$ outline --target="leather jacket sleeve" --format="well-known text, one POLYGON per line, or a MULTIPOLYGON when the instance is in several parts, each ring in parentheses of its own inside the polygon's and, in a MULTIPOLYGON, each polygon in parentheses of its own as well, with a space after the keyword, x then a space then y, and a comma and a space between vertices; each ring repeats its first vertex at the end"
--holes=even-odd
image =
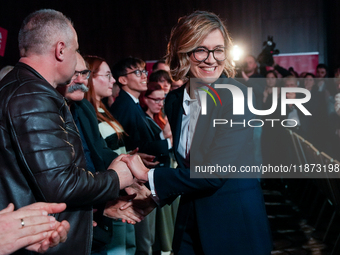
POLYGON ((84 157, 80 138, 67 105, 61 96, 52 88, 45 84, 38 84, 32 82, 32 84, 26 84, 25 89, 19 89, 9 100, 7 110, 7 122, 11 132, 10 137, 17 153, 17 158, 20 159, 21 168, 36 196, 40 196, 39 200, 51 202, 65 202, 71 207, 75 207, 102 203, 118 197, 119 187, 119 181, 117 173, 114 171, 101 172, 94 175, 85 169, 84 157))

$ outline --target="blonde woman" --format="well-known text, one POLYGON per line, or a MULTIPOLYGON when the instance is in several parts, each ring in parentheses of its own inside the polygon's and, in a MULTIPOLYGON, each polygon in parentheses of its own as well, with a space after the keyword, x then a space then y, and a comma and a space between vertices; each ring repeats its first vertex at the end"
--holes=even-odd
MULTIPOLYGON (((172 130, 174 151, 179 167, 175 169, 167 168, 156 168, 151 170, 141 165, 137 156, 128 156, 123 159, 128 165, 134 176, 140 180, 149 181, 154 200, 160 205, 173 201, 177 196, 181 195, 181 199, 177 214, 173 246, 174 253, 180 255, 197 254, 214 255, 219 254, 238 255, 242 254, 253 255, 270 255, 272 247, 270 230, 264 204, 262 192, 259 182, 256 178, 235 178, 231 175, 222 173, 212 175, 198 174, 195 178, 191 178, 190 166, 195 162, 195 166, 215 164, 233 167, 239 169, 243 166, 253 166, 252 127, 240 125, 220 125, 214 128, 212 124, 215 118, 231 119, 235 122, 248 122, 254 116, 244 104, 244 115, 233 115, 233 97, 228 89, 216 89, 223 103, 216 107, 211 98, 207 97, 208 111, 206 115, 199 115, 192 139, 192 133, 188 132, 190 128, 190 118, 192 114, 190 105, 198 103, 195 95, 197 88, 191 79, 180 88, 169 93, 166 98, 165 109, 172 130)), ((230 37, 225 26, 219 17, 213 13, 198 11, 181 18, 173 29, 169 40, 166 62, 169 64, 174 81, 185 77, 201 79, 200 87, 207 83, 212 85, 218 78, 225 77, 224 84, 232 84, 247 95, 247 88, 233 79, 234 70, 229 53, 232 46, 230 37)))

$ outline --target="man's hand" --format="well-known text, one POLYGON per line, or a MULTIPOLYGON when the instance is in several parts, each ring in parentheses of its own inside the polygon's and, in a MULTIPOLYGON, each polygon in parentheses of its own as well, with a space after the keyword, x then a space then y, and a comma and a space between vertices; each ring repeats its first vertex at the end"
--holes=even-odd
MULTIPOLYGON (((139 155, 126 155, 121 158, 121 159, 124 163, 125 162, 133 175, 138 181, 143 182, 147 182, 148 180, 148 174, 149 170, 143 163, 139 155)), ((130 185, 126 185, 129 186, 133 183, 131 181, 130 185)))
POLYGON ((106 216, 115 219, 122 219, 122 222, 126 222, 131 224, 135 224, 136 222, 140 222, 144 217, 139 213, 133 209, 131 200, 137 196, 135 195, 129 195, 127 196, 122 196, 117 199, 116 200, 107 202, 106 207, 104 211, 104 216, 106 216), (124 207, 124 210, 121 209, 121 207, 124 207))
POLYGON ((112 161, 108 168, 108 170, 111 169, 115 170, 117 173, 119 178, 120 188, 121 189, 123 189, 133 183, 133 178, 132 174, 129 169, 127 165, 123 160, 122 162, 122 158, 127 156, 126 154, 122 154, 112 161))

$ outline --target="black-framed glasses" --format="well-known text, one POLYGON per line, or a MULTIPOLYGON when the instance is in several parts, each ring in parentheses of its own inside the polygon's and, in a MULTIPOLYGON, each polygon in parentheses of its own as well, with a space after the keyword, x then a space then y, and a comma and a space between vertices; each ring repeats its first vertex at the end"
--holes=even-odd
POLYGON ((123 76, 127 76, 126 75, 134 73, 137 77, 141 77, 143 73, 144 75, 145 73, 146 78, 148 75, 148 71, 144 70, 146 69, 142 70, 137 69, 135 70, 130 72, 123 75, 123 76))
POLYGON ((198 47, 191 52, 196 60, 200 62, 202 62, 208 59, 210 53, 212 53, 215 60, 218 61, 224 61, 226 58, 226 56, 224 48, 219 47, 212 50, 207 49, 206 47, 198 47))
POLYGON ((106 76, 110 82, 111 78, 113 78, 113 77, 112 73, 108 73, 106 74, 96 74, 96 76, 106 76))
POLYGON ((160 102, 164 103, 165 98, 156 98, 148 97, 148 96, 146 97, 152 100, 157 104, 162 103, 160 102))
POLYGON ((89 70, 84 70, 80 71, 75 71, 74 76, 73 74, 72 80, 78 79, 76 78, 80 75, 83 79, 88 79, 90 76, 91 71, 89 70))

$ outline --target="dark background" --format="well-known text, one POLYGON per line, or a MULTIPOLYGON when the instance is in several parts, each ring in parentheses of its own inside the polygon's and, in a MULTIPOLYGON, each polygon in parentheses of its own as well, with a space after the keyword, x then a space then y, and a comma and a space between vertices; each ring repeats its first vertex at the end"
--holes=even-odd
POLYGON ((179 17, 197 10, 205 10, 214 12, 226 21, 227 27, 235 43, 244 49, 245 53, 249 53, 256 56, 261 52, 262 46, 268 35, 272 35, 281 53, 319 52, 319 62, 327 63, 333 69, 340 61, 340 44, 339 21, 340 1, 304 0, 188 0, 165 1, 161 0, 123 0, 119 1, 113 0, 81 1, 75 0, 0 0, 0 26, 8 30, 8 35, 5 56, 0 58, 0 68, 5 65, 16 63, 19 58, 17 46, 17 35, 22 21, 30 12, 43 8, 52 8, 60 11, 72 19, 77 32, 81 53, 96 55, 106 58, 108 63, 112 64, 123 57, 131 55, 147 60, 155 60, 161 58, 165 55, 167 42, 172 28, 179 17))

